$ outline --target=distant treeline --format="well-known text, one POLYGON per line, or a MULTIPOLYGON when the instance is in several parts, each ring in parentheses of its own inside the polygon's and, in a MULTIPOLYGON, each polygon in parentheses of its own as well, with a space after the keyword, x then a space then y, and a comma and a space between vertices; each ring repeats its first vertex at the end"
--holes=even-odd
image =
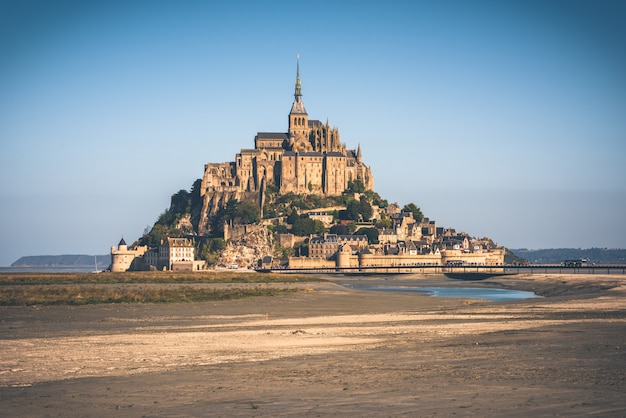
POLYGON ((537 250, 519 249, 510 249, 517 256, 526 259, 532 264, 558 264, 565 260, 584 259, 588 259, 590 263, 603 264, 626 264, 626 249, 591 248, 589 249, 559 248, 561 249, 541 249, 537 250))
POLYGON ((45 255, 43 256, 25 256, 12 263, 10 267, 93 267, 95 268, 95 260, 97 260, 98 268, 101 269, 106 269, 111 263, 111 255, 99 255, 94 259, 94 255, 45 255))

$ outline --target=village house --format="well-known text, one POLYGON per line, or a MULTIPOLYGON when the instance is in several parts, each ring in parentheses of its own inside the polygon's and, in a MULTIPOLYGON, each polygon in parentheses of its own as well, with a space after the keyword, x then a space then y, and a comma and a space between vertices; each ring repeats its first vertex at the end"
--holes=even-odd
POLYGON ((393 244, 397 243, 398 239, 398 236, 395 231, 396 230, 383 228, 378 230, 378 240, 380 244, 393 244))
POLYGON ((322 222, 322 223, 325 227, 329 227, 333 225, 334 215, 331 213, 326 212, 322 212, 312 211, 314 212, 309 212, 306 214, 308 218, 322 222))
POLYGON ((350 246, 353 251, 359 251, 368 246, 368 238, 364 235, 346 235, 328 234, 328 233, 321 236, 311 237, 309 241, 309 257, 314 258, 321 258, 330 259, 335 256, 339 248, 345 244, 350 246))
POLYGON ((159 248, 159 258, 160 264, 164 264, 164 267, 169 270, 193 270, 193 263, 195 255, 195 248, 192 240, 185 238, 166 238, 159 248))

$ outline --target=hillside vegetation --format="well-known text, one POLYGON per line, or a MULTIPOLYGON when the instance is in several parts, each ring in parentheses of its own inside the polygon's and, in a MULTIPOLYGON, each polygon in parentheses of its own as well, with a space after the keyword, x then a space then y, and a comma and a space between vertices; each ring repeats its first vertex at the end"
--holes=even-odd
MULTIPOLYGON (((263 220, 273 220, 268 229, 273 233, 290 233, 301 237, 328 232, 343 234, 354 233, 355 225, 334 230, 326 228, 320 221, 309 218, 304 212, 322 208, 338 208, 332 212, 336 221, 343 220, 355 221, 368 220, 374 215, 372 206, 387 207, 388 203, 375 192, 366 189, 360 180, 350 181, 348 187, 341 196, 298 195, 294 193, 280 194, 275 186, 270 184, 265 191, 265 201, 262 214, 258 205, 251 202, 234 200, 229 201, 210 217, 210 234, 202 236, 198 235, 198 225, 204 201, 200 195, 201 179, 197 179, 189 191, 181 190, 172 195, 170 207, 162 213, 152 227, 147 227, 143 236, 132 245, 156 247, 166 238, 171 237, 193 236, 197 247, 196 254, 211 265, 216 264, 220 256, 227 248, 223 238, 224 224, 253 224, 263 220)), ((285 257, 295 250, 275 247, 273 253, 277 256, 285 257)), ((418 222, 423 216, 419 208, 412 203, 408 206, 414 211, 418 222)), ((382 227, 389 227, 389 219, 381 219, 382 227)), ((364 230, 359 232, 364 234, 371 231, 364 230)), ((273 239, 266 243, 271 244, 273 239)))

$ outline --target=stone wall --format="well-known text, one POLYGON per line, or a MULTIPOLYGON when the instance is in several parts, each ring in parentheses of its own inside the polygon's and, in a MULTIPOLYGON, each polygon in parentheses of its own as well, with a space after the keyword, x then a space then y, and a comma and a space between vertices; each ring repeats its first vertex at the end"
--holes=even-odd
POLYGON ((442 259, 441 254, 412 255, 406 254, 395 255, 369 254, 360 254, 359 259, 359 265, 363 267, 382 266, 405 266, 428 265, 441 265, 442 259))
POLYGON ((343 245, 335 256, 335 261, 317 257, 289 257, 289 268, 348 268, 397 267, 463 265, 467 266, 476 265, 499 266, 504 264, 504 249, 497 249, 480 253, 468 253, 458 250, 445 250, 440 253, 426 254, 410 254, 388 255, 365 252, 355 255, 348 245, 343 245))
POLYGON ((290 233, 286 233, 288 234, 277 234, 277 238, 280 246, 283 248, 293 248, 295 243, 294 235, 290 233))
POLYGON ((458 264, 465 265, 491 265, 495 266, 504 264, 504 256, 505 250, 499 248, 483 252, 467 253, 460 250, 442 250, 442 265, 458 264))
POLYGON ((320 258, 300 257, 289 257, 289 268, 321 268, 334 269, 336 266, 336 262, 333 260, 328 260, 320 258))

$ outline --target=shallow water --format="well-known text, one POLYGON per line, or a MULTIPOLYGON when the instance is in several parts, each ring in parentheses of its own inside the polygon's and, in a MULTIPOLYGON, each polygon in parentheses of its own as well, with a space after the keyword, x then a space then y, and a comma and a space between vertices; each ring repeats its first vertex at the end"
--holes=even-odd
POLYGON ((466 298, 487 300, 495 302, 503 302, 521 300, 541 297, 530 291, 525 291, 506 289, 482 287, 440 287, 394 286, 379 285, 373 286, 364 284, 360 285, 351 284, 350 287, 357 288, 361 290, 407 292, 412 292, 435 297, 462 298, 466 298))

